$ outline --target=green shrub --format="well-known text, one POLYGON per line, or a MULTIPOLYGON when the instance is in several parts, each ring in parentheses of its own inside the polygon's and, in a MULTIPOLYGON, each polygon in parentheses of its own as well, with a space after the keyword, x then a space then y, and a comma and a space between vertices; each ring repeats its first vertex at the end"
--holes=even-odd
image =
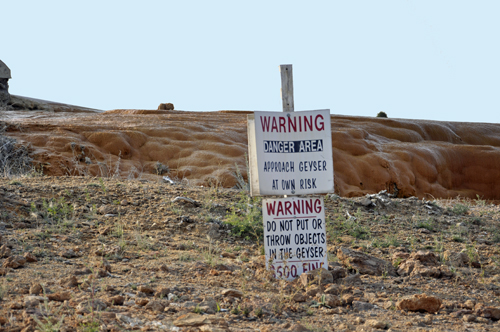
POLYGON ((232 234, 250 240, 250 239, 257 240, 262 240, 264 232, 263 226, 261 202, 261 198, 254 198, 247 196, 244 192, 240 192, 240 201, 233 206, 232 212, 223 223, 230 225, 232 234))
POLYGON ((386 113, 384 112, 379 112, 377 115, 377 117, 387 118, 388 117, 386 113))

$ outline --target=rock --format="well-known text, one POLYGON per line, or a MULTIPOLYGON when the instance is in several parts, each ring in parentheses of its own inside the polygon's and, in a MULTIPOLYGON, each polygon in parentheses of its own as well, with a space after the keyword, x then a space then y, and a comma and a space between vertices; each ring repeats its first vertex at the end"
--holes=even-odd
POLYGON ((308 332, 312 331, 308 329, 299 323, 296 323, 290 327, 289 331, 294 332, 308 332))
POLYGON ((71 249, 63 249, 60 253, 59 251, 59 256, 61 257, 70 259, 71 258, 75 258, 79 256, 73 251, 75 250, 71 249))
POLYGON ((467 314, 462 316, 462 320, 466 322, 472 322, 476 321, 476 316, 472 314, 467 314))
POLYGON ((149 302, 150 301, 146 298, 139 298, 135 300, 135 304, 140 306, 144 306, 148 304, 149 302))
POLYGON ((210 298, 206 298, 205 300, 198 304, 198 306, 204 313, 211 314, 215 314, 217 311, 217 303, 215 299, 208 297, 210 298))
POLYGON ((115 295, 117 296, 108 297, 106 300, 106 302, 112 305, 123 305, 124 301, 125 301, 125 297, 121 295, 115 295))
POLYGON ((3 267, 7 267, 15 269, 22 267, 26 263, 26 259, 22 256, 17 255, 15 256, 10 256, 4 261, 3 266, 3 267))
POLYGON ((386 261, 364 253, 346 248, 342 247, 337 250, 337 256, 345 267, 348 267, 357 271, 361 274, 376 275, 380 276, 381 275, 386 274, 390 276, 396 276, 396 270, 391 263, 386 261))
POLYGON ((354 300, 354 296, 351 294, 344 294, 343 293, 342 298, 343 303, 350 305, 352 304, 354 300))
POLYGON ((83 269, 76 270, 72 273, 76 276, 77 275, 85 275, 90 274, 93 272, 90 269, 86 268, 81 268, 83 269))
POLYGON ((105 259, 104 259, 98 263, 98 268, 103 269, 108 272, 110 273, 112 272, 112 268, 110 263, 105 259))
POLYGON ((316 285, 312 285, 308 287, 307 286, 305 295, 308 296, 313 297, 317 295, 319 293, 323 293, 323 288, 320 286, 316 285))
POLYGON ((463 303, 463 307, 469 309, 469 310, 473 310, 474 309, 476 304, 475 301, 468 299, 470 300, 468 300, 463 303))
POLYGON ((29 292, 30 295, 37 295, 41 293, 42 293, 43 289, 41 285, 39 284, 35 284, 30 287, 29 292))
POLYGON ((447 250, 443 253, 443 258, 450 263, 451 266, 456 267, 467 267, 470 261, 468 256, 466 252, 459 252, 459 253, 447 250))
POLYGON ((75 287, 79 284, 76 277, 73 275, 61 279, 59 282, 60 285, 64 287, 75 287))
POLYGON ((366 302, 358 301, 352 301, 352 308, 357 311, 366 311, 374 309, 377 309, 378 307, 372 304, 366 302))
POLYGON ((227 297, 235 297, 240 298, 244 295, 243 294, 241 291, 233 289, 226 289, 221 292, 221 294, 222 296, 227 297))
POLYGON ((431 252, 427 252, 420 251, 411 254, 407 260, 402 262, 399 266, 397 271, 400 276, 408 276, 412 277, 417 276, 431 277, 436 278, 449 276, 453 275, 446 266, 440 266, 439 260, 437 256, 431 252))
POLYGON ((308 299, 307 298, 304 294, 300 293, 295 293, 292 298, 292 301, 297 302, 304 302, 308 299))
POLYGON ((229 258, 234 259, 236 258, 236 255, 232 253, 226 252, 222 252, 221 256, 225 258, 229 258))
POLYGON ((107 306, 102 300, 98 299, 93 299, 85 301, 84 301, 78 304, 76 308, 78 312, 79 311, 82 312, 101 311, 107 308, 107 306))
POLYGON ((380 329, 384 329, 388 326, 387 325, 386 323, 376 319, 368 319, 365 324, 373 328, 380 329))
POLYGON ((345 268, 337 266, 336 266, 330 271, 333 277, 333 280, 335 280, 339 279, 344 278, 347 276, 347 272, 345 268))
POLYGON ((33 308, 38 307, 38 305, 42 302, 43 302, 48 299, 42 296, 37 296, 29 295, 31 296, 26 296, 24 299, 24 307, 27 308, 33 308))
POLYGON ((173 324, 178 327, 193 326, 198 326, 206 324, 209 320, 204 316, 192 313, 188 313, 180 316, 175 320, 174 320, 173 324))
POLYGON ((23 305, 21 303, 17 302, 14 302, 10 304, 9 307, 11 309, 13 309, 18 310, 23 308, 23 305))
POLYGON ((324 285, 333 283, 333 275, 327 270, 323 268, 322 268, 314 270, 308 271, 306 273, 302 273, 299 278, 300 281, 304 287, 307 287, 313 284, 317 284, 324 285))
POLYGON ((30 253, 26 253, 24 254, 24 258, 25 258, 27 262, 33 263, 34 262, 38 262, 37 258, 32 254, 30 253))
POLYGON ((174 106, 173 103, 162 103, 158 106, 158 110, 174 110, 174 106))
POLYGON ((488 307, 481 304, 476 304, 475 308, 475 312, 477 316, 480 316, 484 318, 488 318, 496 321, 500 319, 500 308, 493 307, 489 306, 488 307))
POLYGON ((156 291, 152 290, 154 289, 148 286, 142 285, 138 287, 138 291, 139 291, 146 294, 152 294, 156 291))
POLYGON ((159 298, 163 298, 167 297, 170 292, 170 289, 165 287, 159 286, 161 287, 158 287, 154 295, 154 296, 159 298))
POLYGON ((11 251, 7 246, 7 244, 6 246, 5 244, 0 247, 0 257, 2 258, 9 257, 11 255, 11 251))
POLYGON ((428 296, 425 294, 416 294, 411 297, 407 297, 397 302, 396 307, 397 309, 402 310, 414 311, 434 313, 440 309, 442 303, 442 299, 432 296, 428 296))
POLYGON ((339 295, 340 294, 340 290, 338 285, 332 284, 334 285, 331 285, 325 289, 324 293, 329 294, 335 295, 339 295))
POLYGON ((146 309, 159 313, 163 312, 165 308, 165 306, 159 301, 151 300, 153 301, 149 301, 145 307, 146 309))
POLYGON ((0 267, 0 276, 4 276, 9 272, 10 268, 6 268, 2 267, 1 269, 0 267))
POLYGON ((326 305, 333 308, 334 307, 340 306, 342 305, 342 301, 335 295, 327 294, 322 294, 320 298, 324 299, 324 301, 325 305, 326 305))
POLYGON ((418 251, 416 252, 411 254, 409 258, 410 259, 414 259, 420 261, 423 265, 428 266, 438 266, 440 265, 438 256, 431 252, 418 251))
POLYGON ((53 301, 57 301, 61 302, 72 299, 71 298, 71 293, 68 291, 62 291, 46 295, 49 300, 53 301))

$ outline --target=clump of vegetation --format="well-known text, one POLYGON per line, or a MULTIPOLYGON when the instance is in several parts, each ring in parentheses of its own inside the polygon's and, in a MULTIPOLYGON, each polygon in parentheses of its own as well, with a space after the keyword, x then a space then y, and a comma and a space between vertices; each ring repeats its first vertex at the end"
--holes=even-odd
POLYGON ((465 215, 469 210, 469 208, 465 205, 461 204, 457 204, 453 206, 452 212, 458 215, 465 215))
POLYGON ((377 117, 386 118, 388 117, 386 113, 382 111, 378 113, 377 116, 377 117))
POLYGON ((249 240, 262 240, 264 232, 262 217, 261 198, 253 197, 248 196, 245 192, 241 192, 239 202, 234 205, 232 209, 232 213, 226 218, 225 223, 230 225, 232 234, 241 237, 243 237, 249 240))
POLYGON ((170 169, 167 165, 163 165, 161 162, 157 161, 155 165, 155 171, 157 175, 160 175, 171 172, 170 171, 170 169))
POLYGON ((2 172, 5 177, 19 176, 28 174, 32 172, 32 159, 29 155, 29 149, 25 146, 20 146, 16 144, 16 140, 3 135, 7 129, 8 125, 4 122, 0 122, 0 172, 2 172))

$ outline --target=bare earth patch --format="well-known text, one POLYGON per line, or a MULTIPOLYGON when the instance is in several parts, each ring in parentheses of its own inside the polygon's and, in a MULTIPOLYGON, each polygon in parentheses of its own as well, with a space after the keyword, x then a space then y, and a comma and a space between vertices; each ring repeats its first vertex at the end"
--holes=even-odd
POLYGON ((444 200, 428 201, 415 198, 393 198, 383 193, 357 198, 325 197, 328 240, 329 269, 319 274, 312 274, 291 282, 276 280, 265 269, 261 240, 254 237, 258 232, 248 218, 257 216, 260 202, 235 189, 205 188, 156 181, 79 177, 21 177, 13 179, 0 179, 0 331, 32 331, 36 330, 87 331, 163 330, 170 331, 375 331, 384 329, 392 331, 498 331, 500 327, 500 261, 498 245, 500 241, 499 207, 482 200, 444 200), (230 221, 239 228, 234 229, 225 221, 230 221))

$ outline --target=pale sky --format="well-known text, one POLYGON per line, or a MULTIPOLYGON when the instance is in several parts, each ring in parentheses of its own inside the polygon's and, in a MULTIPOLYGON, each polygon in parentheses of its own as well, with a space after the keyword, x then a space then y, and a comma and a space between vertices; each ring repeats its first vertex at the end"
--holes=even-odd
POLYGON ((500 122, 500 84, 499 1, 422 0, 372 1, 233 1, 122 1, 20 1, 3 1, 1 7, 2 36, 0 40, 0 57, 11 69, 10 93, 14 94, 106 110, 120 108, 156 109, 161 102, 172 102, 179 110, 248 110, 281 111, 279 64, 293 64, 295 111, 330 108, 332 114, 374 116, 382 110, 392 118, 479 122, 500 122))

